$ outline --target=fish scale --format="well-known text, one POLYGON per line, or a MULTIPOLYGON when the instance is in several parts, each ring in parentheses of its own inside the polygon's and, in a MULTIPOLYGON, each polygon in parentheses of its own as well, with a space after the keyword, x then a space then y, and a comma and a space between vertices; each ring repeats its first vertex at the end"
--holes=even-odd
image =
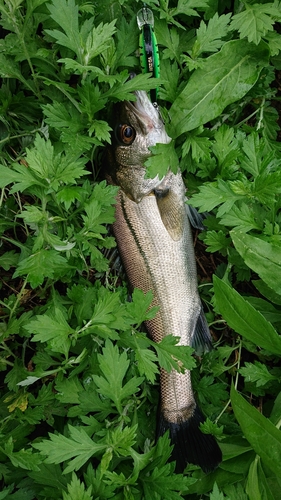
MULTIPOLYGON (((211 344, 209 332, 198 293, 197 274, 192 235, 185 203, 185 187, 180 173, 175 174, 169 171, 164 178, 146 179, 144 161, 151 154, 149 147, 159 142, 166 143, 170 141, 158 110, 150 102, 145 92, 137 91, 137 103, 125 102, 115 107, 115 118, 114 133, 107 157, 108 164, 107 177, 109 182, 121 186, 116 201, 115 221, 113 228, 121 258, 131 286, 139 288, 146 293, 152 289, 154 299, 152 305, 158 306, 159 310, 154 318, 146 322, 148 333, 155 342, 159 342, 167 335, 171 334, 180 338, 179 345, 191 345, 204 351, 209 350, 211 344), (127 131, 124 136, 119 134, 123 131, 127 131)), ((200 465, 205 472, 213 470, 221 460, 221 452, 213 436, 200 432, 200 424, 204 419, 196 403, 192 389, 190 371, 179 373, 175 370, 168 372, 161 368, 160 373, 160 409, 158 427, 158 436, 168 430, 174 447, 172 457, 176 462, 176 471, 182 471, 189 462, 200 465)))

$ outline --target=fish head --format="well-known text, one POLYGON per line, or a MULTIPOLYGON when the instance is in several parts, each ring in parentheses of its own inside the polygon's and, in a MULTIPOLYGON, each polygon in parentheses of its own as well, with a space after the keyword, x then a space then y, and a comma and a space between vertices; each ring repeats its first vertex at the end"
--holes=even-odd
POLYGON ((108 172, 113 182, 119 186, 129 198, 138 203, 145 196, 151 193, 161 182, 158 176, 152 179, 145 179, 146 168, 144 164, 148 157, 152 154, 149 148, 158 143, 169 143, 172 139, 167 135, 163 121, 157 105, 152 104, 145 91, 135 91, 136 101, 126 101, 118 103, 114 110, 114 122, 112 138, 112 142, 108 152, 108 172))

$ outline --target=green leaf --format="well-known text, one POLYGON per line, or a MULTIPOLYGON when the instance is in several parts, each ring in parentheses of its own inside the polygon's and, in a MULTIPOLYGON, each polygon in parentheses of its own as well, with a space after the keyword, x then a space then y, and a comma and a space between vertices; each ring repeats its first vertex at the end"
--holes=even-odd
POLYGON ((107 432, 106 439, 107 444, 112 450, 116 456, 130 456, 131 449, 136 442, 136 437, 137 425, 130 427, 124 427, 119 425, 116 429, 110 430, 107 432))
POLYGON ((79 404, 80 400, 79 397, 79 393, 83 391, 83 387, 78 378, 79 377, 73 377, 68 379, 58 376, 56 379, 55 387, 57 392, 56 393, 56 399, 63 403, 79 404))
POLYGON ((207 418, 204 422, 200 424, 200 429, 203 433, 207 434, 211 434, 217 437, 221 437, 223 433, 223 426, 219 426, 214 422, 207 418))
POLYGON ((170 500, 182 500, 181 492, 188 490, 189 485, 193 483, 194 479, 187 476, 183 476, 182 474, 171 474, 171 464, 166 464, 166 465, 154 467, 151 473, 142 474, 141 481, 144 492, 144 498, 147 500, 153 500, 156 498, 167 498, 170 500))
POLYGON ((262 230, 262 225, 257 221, 256 212, 252 206, 243 202, 238 205, 240 206, 235 205, 222 217, 220 223, 229 226, 235 226, 237 230, 239 230, 244 233, 249 231, 253 229, 262 230))
POLYGON ((155 353, 147 348, 142 349, 137 345, 135 353, 135 357, 140 375, 145 375, 148 381, 154 384, 156 379, 156 374, 159 372, 157 362, 158 361, 155 353))
POLYGON ((86 491, 84 483, 81 483, 77 477, 75 473, 73 473, 71 482, 67 484, 67 492, 64 491, 62 492, 63 496, 63 500, 92 500, 92 489, 91 485, 86 491))
MULTIPOLYGON (((184 158, 191 150, 191 157, 198 163, 201 159, 204 160, 210 157, 210 150, 211 146, 210 142, 209 137, 202 137, 198 135, 198 130, 190 132, 182 147, 182 153, 184 158)), ((199 128, 200 133, 202 128, 199 128)))
POLYGON ((265 37, 266 40, 270 48, 271 56, 274 56, 278 55, 281 49, 281 38, 280 34, 274 31, 272 32, 268 32, 265 37))
POLYGON ((179 92, 178 88, 180 72, 177 64, 175 60, 172 64, 169 60, 162 60, 161 63, 161 78, 163 81, 163 86, 159 90, 159 97, 171 103, 173 103, 179 92))
POLYGON ((237 230, 232 230, 230 234, 236 249, 241 255, 248 266, 259 275, 262 280, 277 293, 281 295, 281 250, 280 245, 264 241, 260 238, 245 234, 237 230))
POLYGON ((280 7, 272 3, 262 4, 257 3, 250 5, 249 3, 245 3, 246 8, 244 11, 234 15, 231 24, 231 28, 239 31, 241 39, 247 37, 249 42, 254 42, 257 46, 262 38, 270 31, 273 31, 273 25, 276 20, 276 18, 280 20, 280 7))
POLYGON ((135 288, 132 294, 132 301, 126 303, 126 309, 128 313, 131 317, 133 321, 133 324, 140 326, 144 321, 149 320, 154 318, 159 308, 158 306, 150 307, 153 299, 153 295, 151 290, 145 294, 142 290, 135 288))
POLYGON ((250 500, 262 500, 261 494, 259 486, 258 467, 259 457, 257 456, 253 462, 251 464, 248 475, 246 486, 246 492, 248 495, 250 500))
POLYGON ((0 258, 0 267, 1 267, 6 271, 7 271, 12 267, 16 267, 17 264, 19 259, 19 254, 14 252, 16 251, 14 250, 10 250, 12 251, 5 252, 0 258))
POLYGON ((280 430, 275 427, 272 423, 245 400, 232 386, 231 391, 231 401, 235 416, 237 419, 246 438, 252 446, 255 451, 261 458, 266 466, 270 468, 274 473, 281 477, 281 435, 280 430))
POLYGON ((229 237, 228 239, 224 231, 220 230, 218 231, 209 231, 207 232, 205 237, 204 238, 204 242, 208 247, 205 251, 212 252, 221 251, 221 253, 225 254, 225 249, 229 248, 231 241, 229 237))
POLYGON ((185 369, 189 370, 193 369, 196 365, 195 358, 191 355, 194 351, 192 347, 188 346, 177 345, 179 338, 172 335, 167 335, 162 339, 160 343, 153 343, 157 353, 159 361, 160 366, 166 370, 166 371, 170 372, 173 368, 180 372, 184 372, 185 369))
POLYGON ((40 451, 41 454, 47 457, 44 461, 47 464, 58 464, 71 459, 70 463, 65 469, 63 473, 66 474, 75 470, 77 470, 85 464, 89 458, 104 451, 108 445, 94 442, 88 435, 82 427, 74 427, 70 425, 68 427, 70 437, 66 437, 60 434, 49 434, 50 439, 45 439, 39 443, 32 443, 34 448, 40 451))
POLYGON ((258 387, 266 385, 269 381, 278 380, 278 378, 270 373, 269 372, 265 364, 255 361, 255 363, 245 362, 245 367, 240 368, 239 373, 245 377, 245 382, 252 382, 256 383, 257 388, 258 387))
POLYGON ((46 342, 49 340, 51 340, 57 336, 66 337, 74 332, 65 320, 64 316, 60 310, 56 308, 54 318, 51 317, 46 314, 43 314, 28 322, 25 326, 26 330, 33 334, 34 333, 33 342, 46 342))
POLYGON ((27 275, 27 279, 33 289, 35 288, 43 283, 45 278, 57 278, 64 275, 70 268, 66 259, 54 250, 49 250, 41 249, 39 251, 20 261, 18 266, 13 276, 14 277, 27 275))
POLYGON ((218 217, 221 217, 224 213, 228 212, 236 201, 240 199, 241 195, 235 194, 231 188, 230 184, 220 179, 217 180, 219 181, 210 183, 203 184, 200 188, 200 192, 192 196, 188 202, 188 204, 195 206, 200 208, 200 212, 210 211, 214 208, 220 204, 222 204, 218 212, 218 217))
POLYGON ((174 102, 170 110, 171 122, 168 133, 174 138, 207 122, 220 115, 226 106, 242 98, 251 88, 257 80, 262 67, 268 65, 268 49, 266 45, 261 45, 258 47, 246 43, 242 40, 234 40, 224 44, 220 52, 209 57, 206 61, 203 69, 198 69, 193 73, 184 89, 174 102))
POLYGON ((252 280, 252 282, 259 292, 270 301, 274 303, 274 304, 281 305, 281 296, 278 294, 262 280, 252 280))
POLYGON ((229 326, 248 340, 272 353, 279 355, 281 354, 281 339, 271 324, 237 292, 227 284, 215 276, 213 277, 216 303, 223 317, 227 322, 229 326))
POLYGON ((14 467, 18 467, 25 470, 29 470, 38 471, 40 463, 41 463, 41 459, 39 454, 33 453, 31 449, 26 449, 28 450, 23 449, 19 451, 14 451, 14 445, 11 437, 5 444, 3 449, 1 446, 1 451, 8 456, 10 460, 14 467))
POLYGON ((215 483, 213 489, 213 490, 210 494, 210 500, 225 500, 225 498, 226 498, 222 492, 220 492, 218 486, 216 482, 215 483))
POLYGON ((98 388, 97 390, 104 396, 112 400, 120 414, 122 413, 122 401, 132 395, 139 390, 139 386, 144 379, 141 377, 133 377, 126 383, 123 382, 129 366, 129 361, 125 352, 119 353, 118 347, 113 345, 109 340, 107 340, 103 349, 103 354, 98 356, 102 376, 94 375, 93 379, 98 388))
POLYGON ((100 23, 97 27, 93 27, 93 28, 88 35, 86 40, 85 45, 84 53, 82 63, 86 65, 94 58, 105 51, 110 45, 114 34, 116 30, 115 26, 116 20, 114 20, 110 23, 100 23))
POLYGON ((63 129, 67 127, 76 132, 81 129, 81 125, 79 122, 79 118, 80 114, 74 106, 70 107, 60 102, 55 101, 51 104, 43 105, 42 108, 46 117, 45 122, 51 126, 57 129, 63 129))
POLYGON ((177 173, 179 164, 178 157, 174 148, 174 143, 172 140, 170 143, 166 144, 159 143, 154 146, 150 147, 152 154, 145 162, 146 170, 146 177, 155 178, 158 174, 160 178, 164 177, 170 168, 174 173, 177 173))
POLYGON ((200 23, 200 27, 196 31, 196 40, 192 48, 191 56, 195 59, 201 54, 205 52, 215 52, 222 47, 224 43, 222 40, 227 34, 229 30, 228 24, 231 16, 231 14, 224 14, 220 16, 216 13, 209 21, 207 26, 202 19, 200 23))

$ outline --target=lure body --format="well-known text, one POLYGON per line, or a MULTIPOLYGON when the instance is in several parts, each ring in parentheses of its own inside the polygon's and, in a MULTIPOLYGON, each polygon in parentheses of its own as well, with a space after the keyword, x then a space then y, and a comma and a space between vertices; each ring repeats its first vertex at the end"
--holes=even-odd
MULTIPOLYGON (((140 30, 141 30, 139 38, 140 59, 142 71, 144 73, 151 73, 152 77, 158 78, 160 75, 160 68, 158 46, 155 34, 154 27, 154 19, 152 11, 148 7, 143 7, 137 14, 137 22, 140 30)), ((150 90, 150 95, 152 103, 157 102, 158 88, 150 90)))

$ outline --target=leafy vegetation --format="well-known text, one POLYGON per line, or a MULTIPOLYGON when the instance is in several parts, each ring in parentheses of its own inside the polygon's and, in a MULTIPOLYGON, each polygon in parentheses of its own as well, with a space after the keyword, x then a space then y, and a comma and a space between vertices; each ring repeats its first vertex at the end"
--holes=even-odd
POLYGON ((142 2, 106 0, 101 5, 81 0, 0 0, 2 34, 0 57, 0 131, 1 159, 0 174, 1 286, 0 359, 1 381, 0 408, 0 499, 22 500, 153 499, 208 498, 212 500, 279 500, 281 469, 281 421, 280 364, 281 290, 280 131, 278 120, 281 59, 281 6, 279 0, 237 2, 209 0, 151 0, 146 2, 154 11, 161 64, 160 102, 172 143, 153 147, 154 156, 148 160, 148 175, 164 174, 170 163, 175 170, 179 164, 188 185, 189 203, 206 213, 205 230, 198 236, 208 253, 197 255, 202 272, 199 287, 215 342, 215 349, 201 360, 192 357, 192 348, 177 346, 174 337, 168 336, 159 344, 152 343, 140 329, 141 323, 155 314, 151 295, 135 290, 129 302, 126 284, 114 259, 114 240, 107 227, 113 222, 116 188, 102 181, 102 149, 110 140, 110 106, 118 100, 133 99, 134 89, 148 90, 156 84, 144 74, 128 80, 129 71, 139 72, 137 14, 142 2), (208 475, 190 464, 183 475, 174 473, 174 464, 168 461, 171 449, 167 435, 155 442, 158 367, 192 370, 194 388, 207 418, 202 429, 217 436, 225 458, 218 470, 208 475))

